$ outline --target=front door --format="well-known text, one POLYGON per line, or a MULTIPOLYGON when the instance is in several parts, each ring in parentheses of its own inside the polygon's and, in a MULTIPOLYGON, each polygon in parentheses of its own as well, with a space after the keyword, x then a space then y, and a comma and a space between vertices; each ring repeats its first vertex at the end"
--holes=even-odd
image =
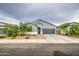
POLYGON ((38 27, 38 34, 41 34, 41 29, 42 28, 38 27))

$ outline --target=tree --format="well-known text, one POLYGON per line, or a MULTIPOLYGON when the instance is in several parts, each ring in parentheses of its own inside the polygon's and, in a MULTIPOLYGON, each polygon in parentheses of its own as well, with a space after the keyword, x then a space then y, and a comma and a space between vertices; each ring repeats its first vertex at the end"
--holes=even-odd
POLYGON ((12 37, 16 37, 19 33, 21 36, 26 34, 26 32, 30 31, 28 32, 32 31, 32 26, 26 23, 20 23, 19 25, 7 24, 6 25, 4 31, 7 35, 7 36, 12 37))
POLYGON ((28 25, 26 30, 27 32, 31 32, 32 30, 32 26, 30 25, 28 25))
POLYGON ((12 37, 16 37, 19 31, 17 30, 19 30, 19 26, 17 25, 7 24, 5 27, 5 31, 7 35, 7 36, 12 37))
POLYGON ((20 27, 19 31, 20 29, 20 34, 23 35, 25 34, 26 27, 27 25, 26 26, 22 23, 20 23, 19 29, 20 27))
POLYGON ((66 23, 59 26, 60 30, 65 30, 63 31, 67 34, 66 35, 72 36, 76 36, 79 37, 79 23, 73 22, 71 23, 66 23))
POLYGON ((59 31, 63 31, 63 34, 67 35, 68 33, 67 29, 68 30, 69 23, 65 23, 63 24, 59 26, 58 25, 59 31))
POLYGON ((75 36, 79 36, 79 25, 72 25, 70 29, 71 29, 70 32, 70 33, 73 37, 73 34, 75 36))
POLYGON ((32 31, 32 25, 29 25, 29 23, 20 23, 20 31, 21 35, 25 35, 27 31, 28 32, 32 31))

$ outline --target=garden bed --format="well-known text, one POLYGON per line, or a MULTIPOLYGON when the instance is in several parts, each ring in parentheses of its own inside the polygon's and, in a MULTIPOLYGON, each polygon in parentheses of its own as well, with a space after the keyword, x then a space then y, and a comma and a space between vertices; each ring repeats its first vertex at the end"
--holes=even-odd
POLYGON ((46 38, 42 35, 23 35, 25 36, 19 36, 13 37, 9 37, 3 36, 5 37, 0 37, 0 39, 44 39, 46 38))

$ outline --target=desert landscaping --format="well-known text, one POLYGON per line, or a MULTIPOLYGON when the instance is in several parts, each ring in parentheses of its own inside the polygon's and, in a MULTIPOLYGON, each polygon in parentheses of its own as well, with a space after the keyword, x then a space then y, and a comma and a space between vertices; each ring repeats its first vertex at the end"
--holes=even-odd
POLYGON ((17 40, 24 39, 28 39, 26 40, 30 39, 33 40, 31 39, 39 40, 40 39, 41 40, 46 38, 42 35, 38 34, 39 35, 29 35, 19 36, 13 37, 1 36, 0 39, 9 39, 7 40, 11 39, 15 39, 17 40))

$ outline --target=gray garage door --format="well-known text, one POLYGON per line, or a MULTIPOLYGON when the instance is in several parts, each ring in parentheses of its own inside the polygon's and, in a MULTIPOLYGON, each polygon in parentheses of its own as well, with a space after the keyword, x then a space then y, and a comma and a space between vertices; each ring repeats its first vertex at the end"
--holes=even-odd
POLYGON ((43 28, 42 30, 43 34, 55 34, 55 29, 53 29, 43 28))

